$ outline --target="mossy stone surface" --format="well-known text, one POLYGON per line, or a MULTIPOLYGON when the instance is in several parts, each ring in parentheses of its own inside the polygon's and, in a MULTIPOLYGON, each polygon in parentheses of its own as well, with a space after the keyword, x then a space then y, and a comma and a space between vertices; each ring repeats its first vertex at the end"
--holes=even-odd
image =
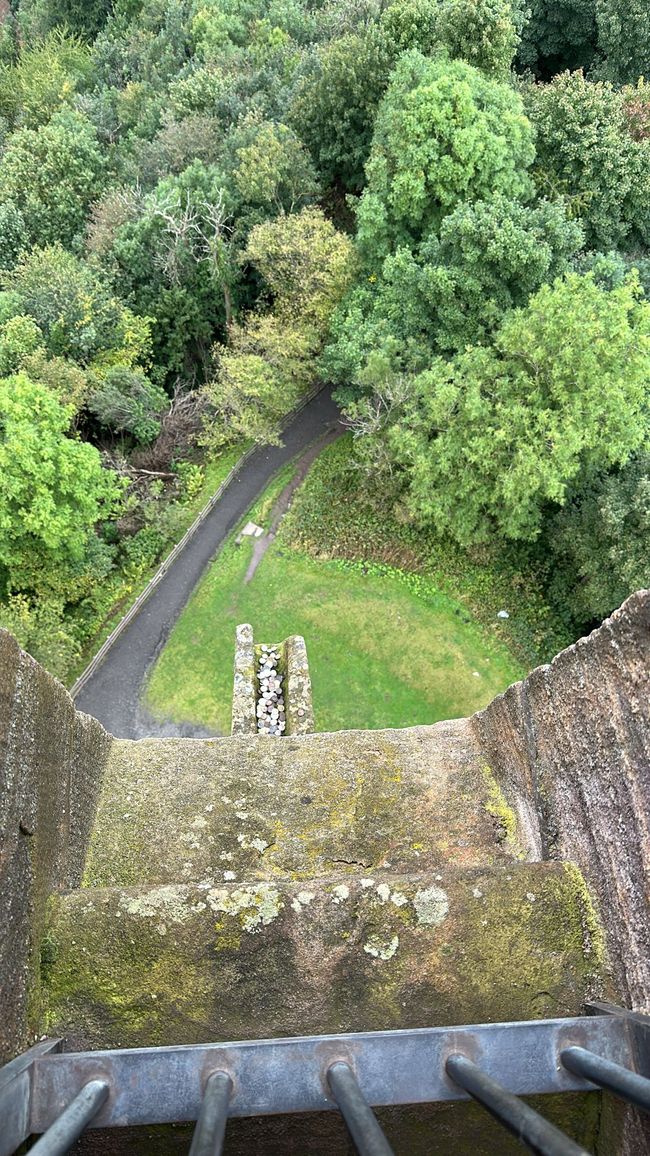
MULTIPOLYGON (((520 828, 527 830, 527 842, 537 858, 575 861, 586 879, 604 922, 614 998, 630 1007, 650 1012, 650 906, 647 882, 650 871, 650 590, 636 592, 593 633, 560 653, 549 665, 536 668, 525 681, 512 686, 472 719, 476 734, 500 790, 517 814, 520 828)), ((649 1145, 650 1137, 637 1143, 649 1145)))
POLYGON ((0 1062, 7 1061, 37 1038, 40 1013, 38 950, 42 936, 47 897, 54 889, 79 885, 110 738, 97 721, 77 712, 65 688, 23 651, 9 633, 0 629, 0 913, 0 1062))
POLYGON ((296 884, 278 883, 224 884, 218 881, 134 889, 81 890, 53 900, 48 932, 48 960, 43 978, 48 1000, 47 1031, 71 1037, 77 1047, 117 1047, 508 1020, 577 1014, 587 993, 597 990, 602 951, 574 873, 556 864, 516 865, 405 876, 371 876, 296 884))
POLYGON ((266 736, 242 736, 209 740, 114 741, 107 767, 84 882, 91 887, 199 881, 203 878, 305 880, 333 874, 376 870, 423 871, 451 864, 469 866, 510 861, 520 852, 503 839, 499 822, 489 811, 490 791, 472 729, 465 719, 447 723, 403 730, 286 736, 281 742, 266 736))

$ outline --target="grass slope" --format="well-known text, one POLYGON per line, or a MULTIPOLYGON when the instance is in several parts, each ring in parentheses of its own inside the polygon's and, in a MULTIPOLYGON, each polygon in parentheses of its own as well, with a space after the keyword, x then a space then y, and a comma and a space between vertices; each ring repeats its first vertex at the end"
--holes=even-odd
POLYGON ((225 733, 229 732, 235 626, 250 621, 258 640, 277 641, 294 632, 306 636, 313 684, 317 729, 400 727, 465 715, 479 708, 522 674, 503 644, 480 628, 460 605, 418 576, 403 575, 389 568, 315 559, 277 545, 268 551, 249 586, 242 585, 252 548, 248 540, 239 547, 229 544, 211 568, 182 615, 152 675, 147 694, 147 706, 158 716, 207 725, 225 733))

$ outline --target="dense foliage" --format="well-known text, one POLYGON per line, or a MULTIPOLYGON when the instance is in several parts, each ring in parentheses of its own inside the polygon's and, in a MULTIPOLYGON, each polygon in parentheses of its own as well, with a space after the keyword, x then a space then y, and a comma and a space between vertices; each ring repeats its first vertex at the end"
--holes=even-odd
POLYGON ((0 29, 0 620, 58 673, 66 675, 119 601, 129 596, 186 523, 211 459, 238 439, 275 440, 284 415, 320 379, 335 383, 355 431, 356 459, 380 505, 419 532, 484 556, 511 547, 573 631, 582 630, 648 577, 648 435, 650 220, 650 16, 639 0, 236 0, 13 0, 0 29))
POLYGON ((49 569, 64 570, 83 558, 88 538, 103 512, 108 512, 117 495, 116 479, 102 468, 98 452, 93 446, 66 436, 72 414, 46 386, 32 381, 23 373, 0 380, 0 416, 2 435, 0 446, 0 470, 2 477, 0 496, 0 566, 6 571, 6 581, 11 589, 20 588, 26 573, 33 582, 35 573, 41 570, 37 582, 50 582, 49 569))
POLYGON ((359 414, 369 420, 363 449, 379 466, 387 453, 406 478, 408 506, 420 522, 429 522, 464 545, 485 541, 495 532, 512 539, 530 539, 538 535, 545 501, 564 502, 567 485, 582 469, 621 465, 642 445, 646 435, 647 385, 650 375, 650 306, 638 300, 634 281, 608 293, 596 285, 592 275, 571 274, 534 295, 526 308, 509 313, 495 334, 492 349, 474 345, 447 362, 436 358, 429 369, 409 380, 389 381, 380 393, 386 406, 373 424, 373 402, 358 405, 359 414))

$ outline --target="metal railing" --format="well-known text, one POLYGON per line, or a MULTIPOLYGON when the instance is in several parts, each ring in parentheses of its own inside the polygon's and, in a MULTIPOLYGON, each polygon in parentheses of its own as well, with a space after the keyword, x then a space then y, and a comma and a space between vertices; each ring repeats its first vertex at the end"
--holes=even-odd
POLYGON ((496 1024, 78 1053, 64 1053, 60 1041, 44 1041, 0 1070, 0 1156, 9 1156, 31 1135, 43 1133, 30 1151, 40 1156, 65 1154, 84 1129, 197 1121, 189 1156, 219 1156, 229 1118, 333 1110, 340 1111, 359 1156, 390 1156, 392 1150, 372 1107, 474 1099, 533 1152, 546 1156, 585 1156, 585 1150, 519 1098, 534 1093, 608 1090, 633 1105, 650 1112, 650 1018, 605 1004, 591 1004, 583 1017, 496 1024))

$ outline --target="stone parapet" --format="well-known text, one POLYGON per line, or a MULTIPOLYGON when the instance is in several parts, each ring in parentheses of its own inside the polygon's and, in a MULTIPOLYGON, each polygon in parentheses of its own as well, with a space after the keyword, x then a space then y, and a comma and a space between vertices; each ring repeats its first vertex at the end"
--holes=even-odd
POLYGON ((261 690, 258 674, 258 664, 266 652, 275 652, 279 663, 278 672, 282 681, 282 686, 279 694, 283 726, 282 735, 272 734, 269 738, 311 733, 314 729, 314 719, 311 684, 305 640, 300 636, 292 636, 277 644, 255 644, 252 625, 242 624, 236 630, 232 719, 232 736, 257 734, 259 721, 257 708, 261 690))
POLYGON ((388 872, 288 883, 274 880, 223 883, 221 873, 197 883, 140 888, 77 891, 54 899, 48 927, 48 1032, 65 1035, 78 1048, 155 1045, 525 1019, 579 1013, 585 995, 597 985, 602 949, 599 930, 579 872, 567 865, 541 863, 398 875, 388 872))
POLYGON ((286 699, 287 719, 287 734, 297 735, 310 733, 315 729, 311 682, 305 640, 302 636, 297 635, 287 638, 285 652, 287 687, 286 699))
POLYGON ((520 821, 534 858, 571 859, 580 866, 597 901, 606 931, 609 958, 619 996, 629 1006, 650 1012, 650 590, 634 594, 599 629, 558 655, 551 664, 537 669, 524 681, 514 685, 473 718, 474 726, 486 760, 520 821))
MULTIPOLYGON (((77 713, 64 689, 0 632, 0 742, 3 933, 0 952, 3 1048, 15 1052, 37 1031, 60 1032, 81 1047, 142 1045, 572 1015, 590 995, 603 995, 640 1008, 650 1009, 650 592, 634 595, 602 627, 505 692, 472 718, 400 730, 311 733, 311 690, 303 639, 293 638, 262 651, 248 626, 238 629, 232 738, 113 741, 96 721, 77 713), (282 688, 285 732, 256 734, 260 677, 276 719, 278 686, 282 688)), ((623 1140, 604 1138, 600 1151, 636 1156, 648 1146, 640 1123, 628 1112, 623 1140)), ((459 1153, 487 1150, 459 1140, 454 1125, 447 1145, 459 1153)), ((428 1151, 431 1135, 409 1141, 408 1152, 428 1151)))
POLYGON ((253 629, 249 624, 242 624, 236 628, 232 712, 232 736, 255 734, 257 729, 255 711, 256 705, 255 660, 253 629))
POLYGON ((468 866, 513 861, 525 854, 516 837, 516 819, 484 766, 473 728, 465 719, 432 726, 380 731, 356 731, 290 736, 279 742, 260 735, 202 740, 169 739, 114 742, 104 780, 85 876, 85 884, 96 887, 190 881, 207 877, 246 879, 280 878, 290 880, 392 868, 397 871, 434 870, 447 863, 468 866))
POLYGON ((44 671, 5 631, 0 630, 0 951, 0 1054, 7 1059, 33 1038, 39 1027, 39 954, 46 901, 51 892, 80 885, 85 856, 111 738, 97 721, 75 711, 71 698, 62 685, 44 671))

